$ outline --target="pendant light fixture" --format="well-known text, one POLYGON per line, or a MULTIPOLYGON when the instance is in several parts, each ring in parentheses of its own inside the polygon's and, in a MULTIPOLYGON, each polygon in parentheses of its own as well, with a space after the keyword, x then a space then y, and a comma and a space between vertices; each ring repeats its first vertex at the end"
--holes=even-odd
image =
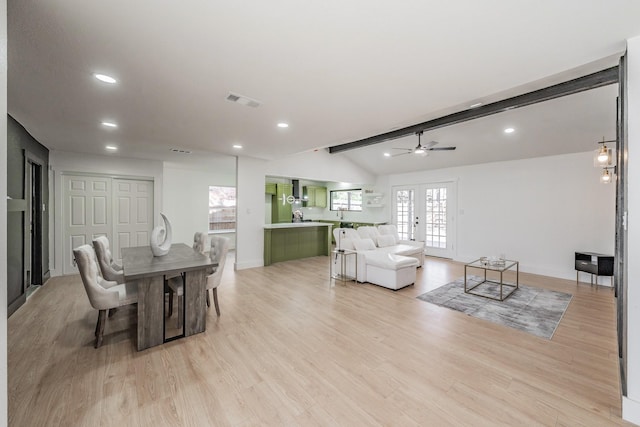
POLYGON ((602 144, 594 153, 594 167, 607 167, 612 164, 613 156, 612 149, 607 147, 606 143, 613 143, 617 141, 611 140, 605 141, 604 136, 602 141, 598 142, 598 144, 602 144))

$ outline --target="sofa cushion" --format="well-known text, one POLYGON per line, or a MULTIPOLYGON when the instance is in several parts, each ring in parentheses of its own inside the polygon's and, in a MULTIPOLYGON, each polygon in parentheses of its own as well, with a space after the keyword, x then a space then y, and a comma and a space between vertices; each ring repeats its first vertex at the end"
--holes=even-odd
POLYGON ((413 255, 422 252, 421 248, 416 246, 401 244, 399 244, 394 246, 395 250, 394 251, 395 254, 400 255, 413 255))
POLYGON ((357 251, 366 251, 375 250, 376 246, 372 239, 368 238, 364 238, 362 239, 357 239, 353 240, 353 242, 354 246, 357 251))
POLYGON ((396 243, 400 242, 399 234, 398 234, 396 226, 392 224, 385 224, 383 225, 379 225, 378 228, 379 233, 383 235, 392 235, 394 238, 396 243))
POLYGON ((354 250, 355 248, 354 244, 352 239, 346 238, 339 240, 339 245, 338 249, 354 250))
POLYGON ((395 245, 396 243, 394 236, 390 235, 379 235, 377 238, 377 246, 383 248, 381 247, 386 247, 395 245))
POLYGON ((379 267, 384 269, 395 270, 407 267, 417 266, 418 262, 415 258, 392 254, 386 253, 381 253, 377 251, 372 253, 368 253, 366 256, 366 261, 368 265, 379 267))
POLYGON ((358 233, 361 238, 369 238, 374 241, 375 244, 377 242, 377 238, 380 234, 377 228, 372 226, 360 226, 357 230, 358 233))

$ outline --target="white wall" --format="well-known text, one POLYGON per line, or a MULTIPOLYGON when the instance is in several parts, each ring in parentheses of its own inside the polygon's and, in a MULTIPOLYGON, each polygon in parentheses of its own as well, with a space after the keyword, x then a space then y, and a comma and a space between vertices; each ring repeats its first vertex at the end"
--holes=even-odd
POLYGON ((7 236, 6 232, 7 222, 7 205, 6 201, 7 193, 7 74, 7 5, 6 0, 0 0, 0 117, 0 171, 4 171, 0 176, 0 226, 2 230, 0 234, 0 388, 3 392, 0 401, 0 426, 6 426, 8 422, 7 363, 7 236))
POLYGON ((306 152, 267 162, 265 173, 270 176, 295 178, 318 181, 322 181, 345 182, 359 184, 370 183, 375 181, 375 176, 367 172, 355 165, 349 160, 337 154, 330 154, 325 150, 319 150, 317 151, 306 152))
MULTIPOLYGON (((390 176, 386 193, 390 194, 394 185, 418 184, 443 181, 457 181, 457 199, 456 254, 454 258, 461 261, 470 261, 481 256, 504 254, 510 259, 519 260, 521 271, 575 280, 574 251, 589 251, 613 254, 615 230, 615 186, 599 183, 599 170, 593 167, 592 152, 575 154, 461 167, 390 176)), ((601 279, 600 283, 609 285, 609 279, 601 279)))
MULTIPOLYGON (((189 245, 193 244, 193 236, 195 231, 207 231, 209 226, 208 211, 209 185, 228 186, 236 186, 235 173, 229 174, 226 168, 222 171, 217 168, 194 167, 193 165, 185 163, 172 163, 166 162, 163 169, 163 204, 162 211, 167 217, 171 223, 174 243, 184 243, 189 245)), ((225 233, 221 234, 230 239, 230 249, 235 248, 235 233, 225 233)), ((228 161, 232 163, 235 170, 235 158, 229 156, 228 161)))
POLYGON ((627 45, 628 63, 627 111, 628 123, 628 185, 628 259, 627 266, 628 280, 626 284, 627 290, 627 397, 623 397, 623 417, 627 420, 640 425, 640 336, 638 332, 640 328, 640 265, 638 261, 640 257, 640 91, 640 36, 629 40, 627 45))
POLYGON ((265 173, 266 161, 245 157, 238 157, 237 162, 236 176, 237 190, 237 220, 236 243, 236 256, 235 269, 239 270, 249 268, 264 266, 264 258, 263 254, 264 246, 265 195, 265 173))
MULTIPOLYGON (((158 161, 126 158, 111 156, 102 156, 60 151, 51 151, 49 159, 54 178, 50 183, 50 205, 53 209, 55 219, 62 219, 62 213, 61 200, 62 196, 62 173, 67 172, 88 173, 137 178, 150 178, 154 180, 154 212, 159 213, 162 205, 163 170, 162 162, 158 161)), ((62 224, 59 220, 54 222, 50 228, 50 254, 53 254, 50 260, 51 276, 57 276, 62 274, 62 263, 63 239, 62 224)), ((161 217, 156 213, 155 223, 159 224, 161 217)))

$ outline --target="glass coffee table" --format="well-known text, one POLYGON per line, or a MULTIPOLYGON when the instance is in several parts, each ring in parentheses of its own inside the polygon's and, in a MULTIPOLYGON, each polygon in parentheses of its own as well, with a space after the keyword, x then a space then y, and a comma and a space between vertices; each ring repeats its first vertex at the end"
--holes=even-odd
POLYGON ((501 260, 498 262, 491 262, 487 259, 481 258, 465 265, 464 292, 470 294, 480 296, 499 301, 503 301, 511 295, 519 286, 519 262, 512 260, 501 260), (484 273, 483 279, 478 283, 472 280, 468 282, 468 277, 467 272, 468 268, 477 269, 482 269, 484 273), (503 278, 504 272, 515 267, 516 276, 516 280, 515 284, 511 283, 504 283, 503 278), (499 273, 499 281, 487 279, 487 271, 495 272, 499 273), (483 285, 484 293, 477 288, 483 285))

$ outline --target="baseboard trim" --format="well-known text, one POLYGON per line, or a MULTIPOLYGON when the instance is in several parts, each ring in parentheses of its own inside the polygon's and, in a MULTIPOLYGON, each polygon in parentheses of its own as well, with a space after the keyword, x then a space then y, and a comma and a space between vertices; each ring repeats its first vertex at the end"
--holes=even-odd
POLYGON ((234 268, 236 271, 241 270, 253 268, 262 267, 264 266, 264 260, 260 259, 262 260, 257 260, 238 263, 237 261, 234 265, 234 268))
POLYGON ((9 304, 7 312, 7 317, 9 317, 19 309, 26 301, 26 293, 23 293, 23 294, 10 304, 9 304))
POLYGON ((622 418, 625 420, 635 424, 640 425, 640 402, 630 399, 624 395, 622 398, 622 418))

